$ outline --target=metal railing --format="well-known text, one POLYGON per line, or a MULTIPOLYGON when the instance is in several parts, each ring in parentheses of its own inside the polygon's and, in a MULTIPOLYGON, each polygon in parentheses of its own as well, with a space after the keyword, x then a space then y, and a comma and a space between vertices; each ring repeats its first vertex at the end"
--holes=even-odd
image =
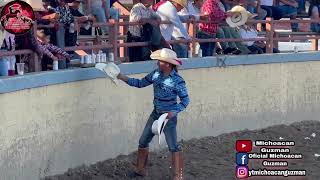
MULTIPOLYGON (((318 39, 320 39, 320 36, 315 34, 311 32, 306 32, 305 36, 300 36, 280 37, 274 28, 275 24, 292 23, 304 23, 319 22, 315 20, 274 20, 268 17, 267 20, 259 20, 249 21, 249 23, 260 24, 266 24, 266 32, 265 37, 245 39, 237 38, 220 39, 216 38, 208 39, 200 39, 196 38, 196 28, 198 23, 204 23, 209 21, 187 21, 189 29, 190 40, 172 40, 168 41, 169 44, 182 43, 188 43, 193 55, 195 55, 195 51, 196 43, 211 42, 232 42, 255 41, 266 41, 266 53, 272 53, 272 49, 278 45, 276 45, 279 41, 302 40, 308 40, 312 39, 313 43, 312 50, 318 50, 318 39)), ((125 36, 128 28, 128 26, 137 25, 142 25, 141 23, 135 22, 125 22, 125 17, 121 16, 124 18, 119 21, 112 21, 105 23, 93 23, 92 27, 97 27, 108 26, 108 38, 106 43, 95 45, 84 45, 68 47, 65 48, 66 51, 85 50, 91 50, 110 49, 114 54, 115 62, 119 63, 127 61, 125 54, 125 50, 129 47, 148 46, 151 42, 131 42, 129 43, 119 39, 119 36, 125 36), (120 54, 117 53, 120 48, 120 54)), ((34 71, 40 71, 41 63, 37 57, 36 53, 28 49, 23 50, 9 51, 4 52, 0 52, 0 57, 4 56, 8 56, 24 54, 34 54, 31 64, 34 64, 34 71)), ((35 24, 33 28, 34 33, 39 28, 51 28, 55 26, 51 25, 39 25, 35 24)), ((78 33, 80 29, 80 24, 76 23, 75 22, 75 26, 78 33)), ((168 24, 171 22, 161 22, 161 24, 168 24)), ((223 25, 222 23, 216 22, 218 24, 223 25)), ((33 34, 36 36, 36 33, 33 34)))

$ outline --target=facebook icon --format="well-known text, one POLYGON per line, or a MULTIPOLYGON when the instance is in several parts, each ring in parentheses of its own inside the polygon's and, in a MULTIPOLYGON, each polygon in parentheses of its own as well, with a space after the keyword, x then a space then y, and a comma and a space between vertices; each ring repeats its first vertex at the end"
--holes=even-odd
POLYGON ((241 165, 239 166, 243 165, 247 165, 248 163, 248 154, 246 153, 237 153, 236 156, 236 161, 237 165, 241 165))

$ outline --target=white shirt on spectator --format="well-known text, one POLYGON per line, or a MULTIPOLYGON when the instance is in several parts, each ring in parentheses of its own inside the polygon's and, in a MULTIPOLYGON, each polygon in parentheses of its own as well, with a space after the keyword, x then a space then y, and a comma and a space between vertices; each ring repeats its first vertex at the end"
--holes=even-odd
MULTIPOLYGON (((146 7, 141 3, 136 3, 132 8, 130 12, 129 21, 130 22, 137 22, 141 20, 143 18, 152 18, 152 16, 156 16, 155 15, 152 9, 146 7)), ((141 37, 141 32, 142 26, 137 25, 135 26, 129 26, 129 30, 132 35, 134 36, 141 37)))
POLYGON ((156 12, 161 19, 161 21, 169 21, 172 23, 170 24, 161 24, 160 27, 161 33, 164 38, 166 41, 171 40, 172 36, 179 39, 181 37, 186 39, 190 39, 190 38, 186 29, 183 25, 182 23, 175 7, 171 2, 168 1, 159 6, 156 12), (173 36, 174 27, 178 28, 177 29, 175 36, 173 36))
POLYGON ((194 6, 192 1, 188 1, 188 5, 187 9, 185 8, 182 10, 187 10, 187 11, 189 15, 193 15, 194 16, 196 21, 199 21, 200 17, 200 10, 196 7, 194 6))
MULTIPOLYGON (((251 28, 246 30, 247 29, 241 28, 240 28, 239 32, 241 36, 242 40, 243 39, 258 38, 258 33, 255 29, 251 28)), ((243 44, 247 46, 252 46, 254 43, 254 41, 242 41, 242 45, 243 44)))
POLYGON ((273 0, 261 0, 260 5, 269 6, 273 6, 273 0))
MULTIPOLYGON (((178 13, 179 16, 182 21, 185 21, 189 19, 190 15, 194 16, 196 21, 198 21, 200 18, 200 10, 199 10, 195 7, 194 7, 192 2, 190 1, 188 1, 188 7, 186 8, 184 8, 180 11, 178 13)), ((178 31, 177 32, 177 27, 174 27, 173 37, 179 37, 180 35, 178 31)), ((183 24, 187 31, 188 29, 187 23, 183 23, 183 24)))

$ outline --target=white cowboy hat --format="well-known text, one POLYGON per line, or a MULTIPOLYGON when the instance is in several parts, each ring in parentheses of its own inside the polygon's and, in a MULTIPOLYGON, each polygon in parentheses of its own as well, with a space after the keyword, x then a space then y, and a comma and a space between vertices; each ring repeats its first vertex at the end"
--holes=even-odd
POLYGON ((111 79, 117 86, 117 76, 118 76, 120 72, 120 68, 115 64, 112 62, 110 62, 106 64, 104 63, 98 63, 95 65, 95 69, 96 68, 106 73, 109 78, 111 78, 111 79))
POLYGON ((159 136, 159 144, 161 144, 161 139, 165 138, 162 136, 164 136, 163 131, 165 126, 168 121, 167 117, 168 115, 168 113, 165 113, 161 115, 158 119, 159 120, 155 120, 152 125, 152 133, 154 133, 154 134, 159 136))
POLYGON ((188 4, 188 1, 186 0, 172 0, 170 1, 175 2, 179 4, 185 8, 187 8, 188 4))
POLYGON ((239 6, 235 6, 228 12, 238 12, 238 14, 235 14, 230 17, 227 17, 226 21, 229 26, 232 27, 237 27, 241 26, 245 24, 249 18, 251 18, 256 17, 248 11, 243 7, 238 5, 239 6))
POLYGON ((179 66, 182 65, 181 59, 180 61, 177 57, 177 55, 173 50, 166 48, 164 48, 153 52, 152 53, 150 56, 150 58, 154 60, 158 60, 170 63, 171 64, 179 66))

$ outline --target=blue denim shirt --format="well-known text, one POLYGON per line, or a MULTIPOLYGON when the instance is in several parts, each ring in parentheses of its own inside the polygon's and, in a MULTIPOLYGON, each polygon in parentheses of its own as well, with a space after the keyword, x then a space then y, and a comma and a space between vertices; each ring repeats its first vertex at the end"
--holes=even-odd
POLYGON ((188 93, 184 79, 174 70, 166 77, 158 68, 150 73, 140 80, 141 79, 129 78, 128 81, 128 85, 133 86, 139 88, 145 87, 153 84, 154 90, 154 98, 153 102, 155 107, 155 110, 161 112, 172 112, 176 114, 184 110, 188 105, 190 101, 188 93), (179 97, 181 103, 177 103, 177 97, 179 97))

